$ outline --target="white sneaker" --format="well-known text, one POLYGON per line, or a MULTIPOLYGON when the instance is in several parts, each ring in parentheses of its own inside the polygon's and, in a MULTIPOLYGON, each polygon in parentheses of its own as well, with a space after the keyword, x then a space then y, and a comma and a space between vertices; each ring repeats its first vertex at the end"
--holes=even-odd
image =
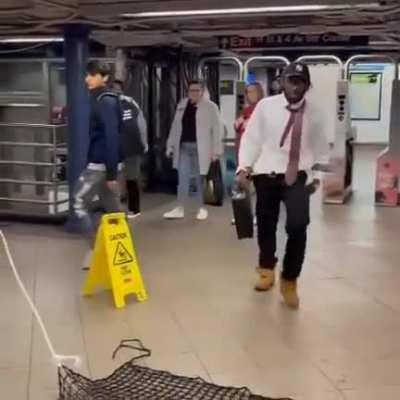
POLYGON ((164 219, 180 219, 184 218, 184 208, 182 207, 177 207, 171 211, 166 213, 163 215, 164 219))
POLYGON ((84 257, 82 268, 82 270, 89 270, 92 262, 93 254, 93 250, 91 249, 87 251, 84 257))
POLYGON ((206 209, 202 207, 203 208, 200 208, 197 214, 197 220, 206 220, 208 217, 208 213, 207 209, 206 209))
POLYGON ((127 218, 130 219, 134 219, 140 216, 141 214, 142 213, 138 213, 128 212, 127 214, 127 218))

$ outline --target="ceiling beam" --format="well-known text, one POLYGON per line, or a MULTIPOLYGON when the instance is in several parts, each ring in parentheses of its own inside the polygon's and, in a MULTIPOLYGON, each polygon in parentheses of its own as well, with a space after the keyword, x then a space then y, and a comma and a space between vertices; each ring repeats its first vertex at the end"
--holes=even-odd
POLYGON ((0 3, 0 12, 11 12, 15 11, 34 7, 34 3, 33 0, 1 0, 0 3))
POLYGON ((356 5, 372 3, 375 1, 369 0, 302 0, 300 5, 298 0, 248 0, 244 2, 243 0, 222 0, 218 1, 212 0, 165 0, 163 1, 155 0, 79 0, 79 12, 86 16, 103 16, 101 15, 114 16, 129 13, 168 11, 183 11, 194 10, 236 8, 244 8, 279 6, 320 5, 328 5, 349 4, 356 5))

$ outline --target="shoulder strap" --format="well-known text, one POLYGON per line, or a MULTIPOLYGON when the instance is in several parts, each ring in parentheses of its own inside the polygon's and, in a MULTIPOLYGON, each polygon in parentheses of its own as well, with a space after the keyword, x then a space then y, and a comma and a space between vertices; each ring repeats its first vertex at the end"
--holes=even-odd
POLYGON ((122 110, 121 105, 120 94, 116 93, 112 91, 105 91, 101 93, 100 93, 97 98, 97 101, 101 101, 101 99, 107 96, 113 97, 117 99, 118 100, 117 103, 119 118, 119 129, 121 129, 123 122, 122 110))
POLYGON ((122 94, 121 96, 120 94, 120 99, 121 101, 125 101, 134 107, 138 110, 140 111, 140 106, 138 104, 132 97, 128 96, 122 94))
POLYGON ((104 91, 106 92, 102 92, 97 98, 98 101, 102 99, 103 97, 108 96, 114 97, 119 99, 120 97, 120 95, 114 92, 110 91, 104 91))

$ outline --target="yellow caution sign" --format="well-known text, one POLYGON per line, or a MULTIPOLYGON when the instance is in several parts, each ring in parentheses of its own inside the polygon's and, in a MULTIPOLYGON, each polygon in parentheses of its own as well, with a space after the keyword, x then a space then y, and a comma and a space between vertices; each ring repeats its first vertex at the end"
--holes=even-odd
POLYGON ((147 299, 147 295, 142 278, 130 231, 125 214, 119 213, 105 215, 102 219, 97 235, 95 247, 90 268, 83 291, 83 295, 92 295, 96 289, 100 287, 112 290, 116 308, 121 308, 125 306, 125 295, 134 294, 141 303, 147 299))

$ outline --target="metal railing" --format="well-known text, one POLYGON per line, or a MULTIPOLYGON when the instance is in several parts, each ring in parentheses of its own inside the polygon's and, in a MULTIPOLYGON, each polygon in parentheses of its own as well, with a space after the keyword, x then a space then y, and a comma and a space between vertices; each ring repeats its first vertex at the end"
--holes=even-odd
MULTIPOLYGON (((52 197, 46 200, 37 195, 25 196, 20 198, 12 195, 0 195, 0 202, 4 202, 12 205, 14 203, 23 203, 35 205, 44 205, 53 209, 58 215, 60 205, 68 203, 69 199, 58 200, 59 196, 59 187, 67 184, 64 180, 58 180, 59 169, 65 167, 67 163, 58 159, 59 153, 66 154, 66 147, 65 138, 60 136, 65 130, 68 125, 62 124, 58 125, 48 124, 24 123, 0 123, 0 148, 32 148, 32 153, 48 149, 50 161, 30 161, 18 159, 4 159, 0 160, 0 166, 16 166, 33 169, 40 168, 50 169, 50 179, 26 179, 35 174, 27 173, 21 178, 10 176, 0 179, 0 183, 5 187, 8 185, 46 187, 52 191, 52 197), (36 129, 50 132, 50 140, 46 142, 29 141, 25 139, 21 141, 12 141, 8 135, 7 140, 1 140, 5 131, 15 129, 23 130, 36 129)), ((0 205, 0 212, 4 211, 0 205)))

